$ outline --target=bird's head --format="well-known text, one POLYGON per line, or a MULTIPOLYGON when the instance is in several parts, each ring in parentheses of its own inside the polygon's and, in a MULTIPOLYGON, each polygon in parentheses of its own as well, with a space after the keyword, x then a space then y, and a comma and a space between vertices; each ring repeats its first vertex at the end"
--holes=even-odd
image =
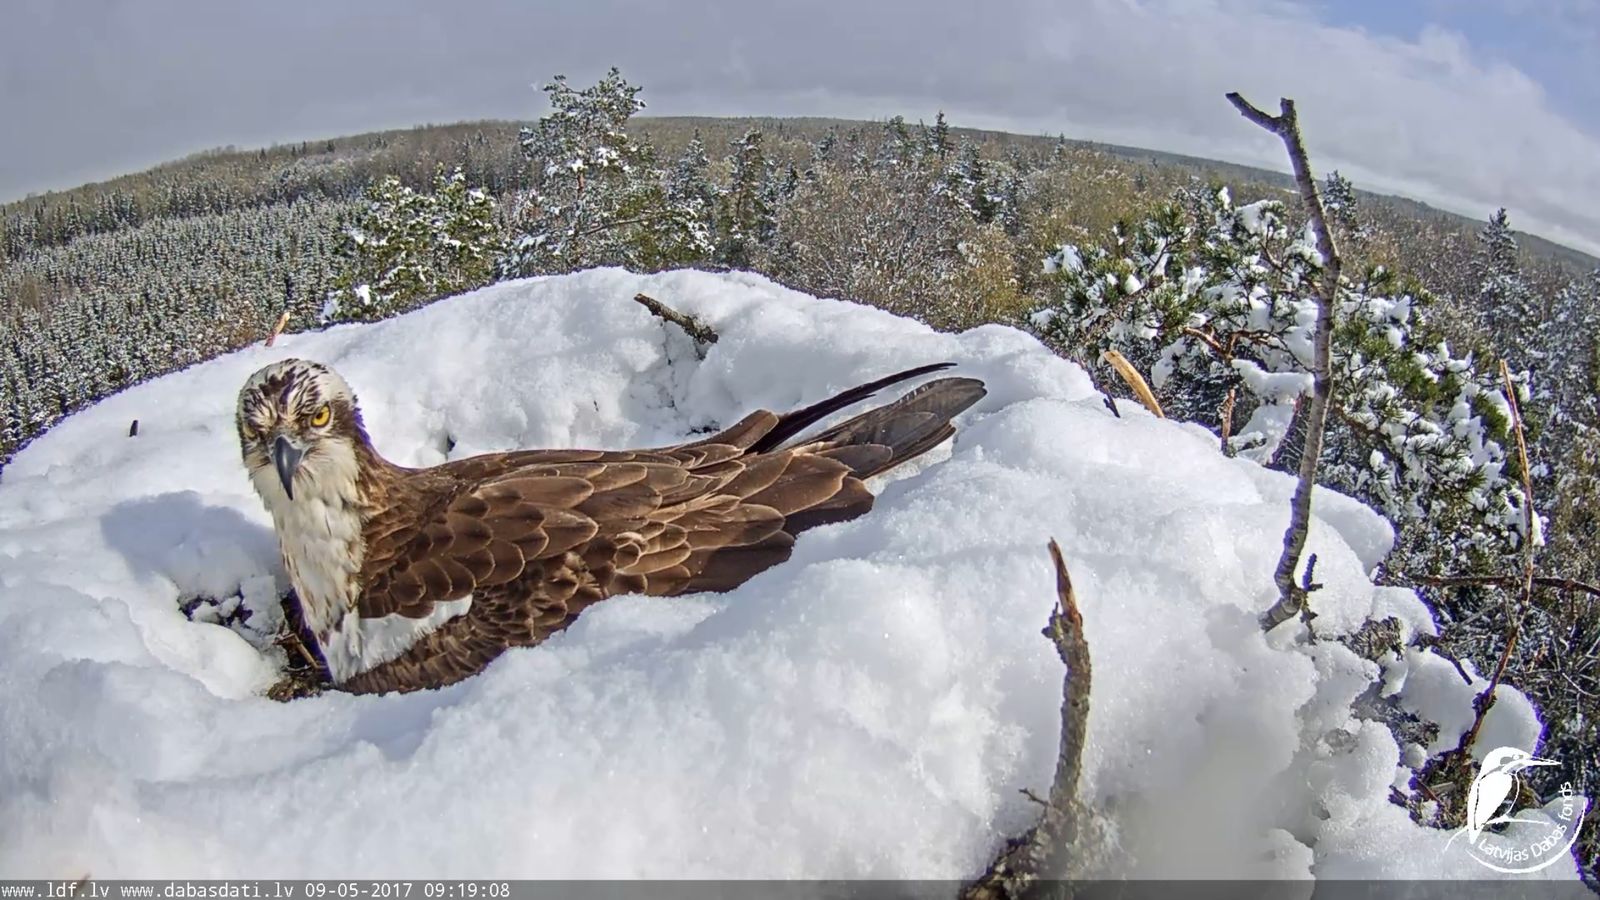
POLYGON ((354 486, 361 451, 371 448, 355 397, 345 380, 329 367, 309 360, 289 359, 271 364, 253 373, 239 393, 236 420, 243 460, 258 490, 270 506, 278 499, 274 487, 281 487, 282 500, 292 502, 298 493, 321 487, 338 490, 354 486))

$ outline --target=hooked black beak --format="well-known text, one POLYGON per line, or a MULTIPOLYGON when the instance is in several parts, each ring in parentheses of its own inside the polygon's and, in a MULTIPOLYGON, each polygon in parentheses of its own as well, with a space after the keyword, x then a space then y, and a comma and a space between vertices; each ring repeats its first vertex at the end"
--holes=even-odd
POLYGON ((292 446, 286 437, 280 436, 275 439, 272 455, 275 467, 287 497, 292 501, 293 497, 292 481, 297 468, 305 452, 292 446))

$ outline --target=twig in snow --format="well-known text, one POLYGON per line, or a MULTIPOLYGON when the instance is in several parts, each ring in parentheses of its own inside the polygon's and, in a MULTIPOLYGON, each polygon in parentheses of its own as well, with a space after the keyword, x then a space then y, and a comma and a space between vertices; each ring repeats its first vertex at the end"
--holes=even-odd
POLYGON ((1158 418, 1164 418, 1164 413, 1145 380, 1135 367, 1118 351, 1111 349, 1106 351, 1101 355, 1118 373, 1145 407, 1158 418))
MULTIPOLYGON (((1043 634, 1050 638, 1067 670, 1063 682, 1062 730, 1055 777, 1050 794, 1050 805, 1062 818, 1061 824, 1077 827, 1075 819, 1066 814, 1075 810, 1082 763, 1082 754, 1086 740, 1092 670, 1088 646, 1083 629, 1083 620, 1059 545, 1053 538, 1048 546, 1056 572, 1058 603, 1043 634)), ((1064 840, 1072 835, 1057 833, 1064 840)))
POLYGON ((1496 699, 1496 691, 1520 636, 1520 627, 1521 623, 1519 618, 1513 625, 1508 635, 1506 643, 1486 690, 1475 698, 1473 704, 1475 712, 1473 724, 1463 736, 1452 754, 1457 762, 1464 761, 1473 745, 1488 711, 1493 707, 1496 699))
POLYGON ((1093 367, 1080 361, 1079 365, 1089 379, 1092 387, 1100 393, 1104 404, 1108 410, 1116 417, 1121 419, 1120 412, 1115 403, 1115 399, 1108 390, 1104 388, 1094 376, 1093 367))
POLYGON ((275 643, 286 648, 293 647, 309 666, 314 670, 320 670, 320 663, 311 653, 298 633, 290 629, 275 639, 275 643))
POLYGON ((276 339, 286 327, 290 319, 290 312, 285 310, 280 317, 275 326, 271 331, 265 341, 265 347, 272 347, 276 339))
POLYGON ((1088 647, 1083 632, 1083 621, 1058 543, 1052 538, 1049 549, 1056 572, 1058 603, 1042 633, 1050 638, 1066 667, 1061 714, 1061 734, 1054 780, 1047 800, 1042 800, 1024 788, 1024 793, 1044 808, 1038 823, 1018 838, 1008 842, 981 877, 961 891, 962 900, 1001 900, 1037 896, 1046 887, 1044 881, 1058 852, 1073 848, 1080 832, 1082 809, 1077 797, 1087 730, 1092 674, 1088 647))
POLYGON ((1236 397, 1236 389, 1230 388, 1219 412, 1221 453, 1227 457, 1232 458, 1235 454, 1230 444, 1232 421, 1236 397))
POLYGON ((1279 115, 1271 116, 1253 106, 1235 91, 1226 97, 1246 119, 1280 137, 1288 153, 1301 199, 1308 212, 1323 266, 1317 292, 1317 315, 1313 346, 1313 388, 1296 489, 1292 499, 1290 523, 1284 535, 1283 552, 1274 575, 1280 598, 1261 618, 1262 629, 1269 631, 1300 613, 1308 601, 1308 590, 1294 582, 1294 573, 1305 544, 1310 523, 1311 501, 1322 449, 1326 419, 1332 391, 1330 360, 1334 312, 1342 264, 1315 183, 1299 128, 1293 100, 1281 98, 1279 115))
POLYGON ((713 329, 695 317, 677 311, 640 292, 634 299, 659 318, 677 325, 695 342, 697 357, 704 359, 707 345, 718 342, 719 336, 713 329))

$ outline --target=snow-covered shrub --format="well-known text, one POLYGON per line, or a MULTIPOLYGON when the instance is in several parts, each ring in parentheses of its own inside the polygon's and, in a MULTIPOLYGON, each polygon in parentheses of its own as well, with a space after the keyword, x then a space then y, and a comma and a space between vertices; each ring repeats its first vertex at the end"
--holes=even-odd
MULTIPOLYGON (((1321 259, 1309 230, 1292 228, 1282 203, 1271 199, 1238 207, 1224 189, 1183 192, 1139 222, 1119 226, 1103 246, 1064 245, 1044 263, 1058 287, 1029 314, 1030 327, 1057 350, 1093 366, 1105 350, 1117 349, 1147 373, 1169 415, 1218 427, 1229 396, 1233 397, 1231 451, 1281 469, 1297 466, 1298 441, 1284 442, 1312 385, 1311 360, 1321 259)), ((1522 495, 1505 450, 1510 410, 1493 368, 1470 354, 1457 357, 1425 319, 1432 298, 1422 286, 1379 265, 1341 281, 1331 357, 1334 389, 1320 481, 1368 502, 1398 525, 1426 521, 1461 549, 1492 552, 1519 542, 1522 495)))
POLYGON ((405 311, 421 303, 481 286, 491 280, 502 240, 495 219, 495 202, 483 189, 469 188, 461 168, 447 174, 441 166, 436 173, 431 194, 414 191, 392 175, 374 182, 365 193, 366 206, 357 222, 346 231, 342 253, 347 265, 336 280, 323 313, 325 322, 374 321, 405 311))
POLYGON ((594 86, 576 90, 560 75, 544 86, 552 111, 520 134, 521 149, 535 170, 534 187, 514 200, 514 239, 496 266, 502 278, 569 272, 597 266, 616 265, 638 270, 653 270, 697 261, 708 250, 696 207, 670 192, 665 174, 656 168, 656 154, 650 143, 627 133, 628 120, 647 105, 638 96, 641 89, 628 83, 614 67, 594 86))

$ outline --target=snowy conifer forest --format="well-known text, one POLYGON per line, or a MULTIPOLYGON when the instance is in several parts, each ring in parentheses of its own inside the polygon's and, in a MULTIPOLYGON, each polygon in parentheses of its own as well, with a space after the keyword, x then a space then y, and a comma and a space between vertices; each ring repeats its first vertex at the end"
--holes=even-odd
MULTIPOLYGON (((1323 265, 1290 182, 1262 173, 1068 141, 961 130, 948 122, 648 119, 644 93, 615 70, 596 84, 577 87, 558 77, 545 88, 552 111, 525 126, 485 123, 390 132, 254 151, 217 151, 104 183, 0 206, 0 464, 66 416, 127 387, 262 341, 272 334, 383 320, 497 281, 591 269, 753 271, 804 294, 858 301, 954 334, 992 322, 1019 327, 1088 372, 1113 405, 1132 409, 1138 389, 1107 360, 1119 356, 1141 375, 1163 415, 1209 429, 1224 454, 1296 473, 1311 387, 1315 287, 1323 265)), ((1534 252, 1500 209, 1474 224, 1363 192, 1336 172, 1317 173, 1343 258, 1330 360, 1334 383, 1318 480, 1378 511, 1398 535, 1377 579, 1420 591, 1441 629, 1408 640, 1525 692, 1546 724, 1542 755, 1564 761, 1562 771, 1527 774, 1542 799, 1572 778, 1592 798, 1600 791, 1600 504, 1600 267, 1576 253, 1534 252)), ((1415 821, 1459 825, 1462 771, 1423 770, 1419 791, 1394 795, 1415 821)), ((1374 698, 1370 711, 1404 746, 1433 740, 1417 716, 1374 698)), ((1600 868, 1600 810, 1592 808, 1578 854, 1591 876, 1600 868)), ((1399 619, 1360 636, 1367 654, 1404 645, 1399 619)))

